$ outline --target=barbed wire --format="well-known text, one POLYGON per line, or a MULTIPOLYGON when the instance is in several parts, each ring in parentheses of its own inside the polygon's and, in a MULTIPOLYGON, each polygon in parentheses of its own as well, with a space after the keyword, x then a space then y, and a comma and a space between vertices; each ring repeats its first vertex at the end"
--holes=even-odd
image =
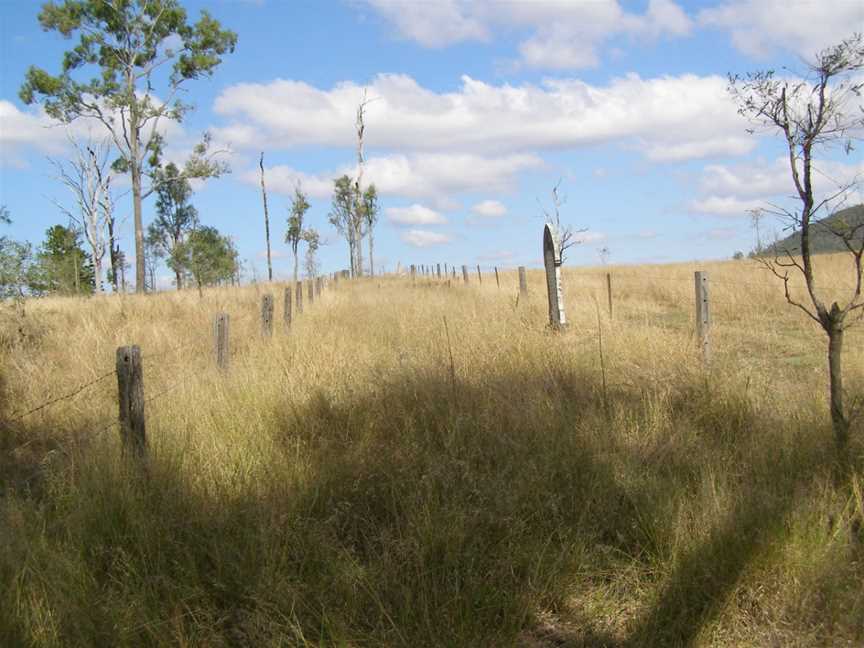
POLYGON ((108 377, 115 375, 115 371, 113 370, 97 377, 92 380, 77 387, 73 390, 67 393, 47 401, 25 412, 14 415, 9 420, 9 422, 15 422, 42 410, 50 406, 72 398, 82 392, 86 389, 95 385, 108 377))

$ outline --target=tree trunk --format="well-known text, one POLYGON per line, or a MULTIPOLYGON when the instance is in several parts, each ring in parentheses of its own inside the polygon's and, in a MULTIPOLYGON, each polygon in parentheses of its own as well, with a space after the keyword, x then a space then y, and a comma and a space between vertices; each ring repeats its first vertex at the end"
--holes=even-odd
POLYGON ((118 292, 118 255, 119 247, 115 245, 114 226, 114 218, 112 217, 107 220, 109 239, 109 260, 111 267, 111 280, 113 292, 118 292))
MULTIPOLYGON (((91 255, 94 269, 94 294, 102 294, 102 259, 94 251, 91 255)), ((104 248, 103 253, 104 255, 104 248)))
POLYGON ((299 266, 297 246, 293 246, 294 264, 293 273, 293 277, 294 285, 296 285, 298 281, 298 276, 299 266))
POLYGON ((369 250, 370 272, 370 276, 374 277, 374 259, 373 252, 374 246, 373 231, 371 225, 368 229, 369 243, 369 250))
POLYGON ((175 270, 175 279, 176 287, 178 291, 182 289, 182 272, 180 268, 178 267, 179 268, 175 270))
POLYGON ((264 176, 263 155, 262 151, 259 162, 261 177, 261 187, 262 191, 264 212, 266 245, 268 269, 268 280, 272 282, 273 278, 271 255, 270 235, 269 222, 269 217, 267 199, 264 176))
POLYGON ((145 282, 146 278, 144 252, 144 234, 143 229, 142 206, 141 170, 139 161, 136 159, 137 155, 137 149, 133 154, 133 162, 131 166, 131 172, 133 199, 135 243, 135 262, 136 292, 141 293, 145 292, 145 282))
POLYGON ((843 400, 842 367, 842 351, 844 331, 838 323, 834 322, 827 332, 829 339, 828 355, 830 390, 830 407, 832 426, 838 451, 842 454, 846 449, 849 431, 849 422, 845 416, 843 400))
POLYGON ((356 256, 357 270, 356 274, 359 278, 363 276, 363 263, 362 240, 361 232, 359 227, 355 230, 356 248, 356 256))

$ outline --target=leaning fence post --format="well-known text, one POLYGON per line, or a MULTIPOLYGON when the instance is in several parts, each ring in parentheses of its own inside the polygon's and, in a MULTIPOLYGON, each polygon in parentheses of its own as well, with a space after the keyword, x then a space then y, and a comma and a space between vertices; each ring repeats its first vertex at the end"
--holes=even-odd
POLYGON ((527 296, 528 292, 527 283, 526 268, 523 266, 518 266, 519 290, 519 294, 523 297, 527 296))
POLYGON ((611 273, 606 273, 607 294, 608 298, 608 307, 610 320, 613 315, 613 309, 612 286, 612 278, 611 273))
POLYGON ((274 311, 272 294, 268 293, 263 295, 262 294, 261 307, 261 332, 264 337, 272 337, 273 309, 274 311))
POLYGON ((694 276, 695 282, 696 331, 698 343, 701 349, 704 363, 707 365, 710 360, 710 322, 709 299, 708 274, 706 271, 697 271, 694 276))
POLYGON ((284 297, 283 320, 284 325, 286 328, 290 328, 292 320, 292 291, 290 285, 284 289, 284 297))
POLYGON ((296 311, 298 315, 302 314, 303 310, 303 289, 302 282, 298 281, 297 280, 295 288, 295 293, 296 311))
POLYGON ((477 268, 478 280, 481 285, 482 283, 482 278, 480 265, 478 263, 477 268))
POLYGON ((214 319, 214 350, 217 367, 225 371, 228 367, 229 359, 229 315, 226 313, 218 313, 214 319))
POLYGON ((543 251, 546 274, 550 324, 553 329, 558 330, 566 328, 567 324, 563 301, 563 293, 561 284, 560 269, 562 263, 557 231, 554 225, 548 223, 544 226, 543 245, 543 251))
POLYGON ((499 289, 500 287, 500 283, 498 271, 497 267, 498 266, 494 267, 494 270, 496 282, 496 285, 499 289))
POLYGON ((437 263, 437 278, 440 280, 442 276, 441 269, 441 264, 439 263, 437 263))
POLYGON ((118 386, 119 406, 119 419, 123 452, 132 454, 137 458, 142 458, 146 455, 147 445, 145 426, 145 406, 143 386, 143 372, 141 355, 139 345, 119 347, 116 352, 116 370, 118 386))
POLYGON ((470 283, 469 282, 467 266, 466 265, 462 265, 463 282, 466 284, 470 283))

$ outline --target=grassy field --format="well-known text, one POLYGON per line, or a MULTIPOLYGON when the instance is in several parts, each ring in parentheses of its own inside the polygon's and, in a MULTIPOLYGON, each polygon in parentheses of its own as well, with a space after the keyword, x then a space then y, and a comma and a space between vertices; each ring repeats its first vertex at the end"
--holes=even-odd
MULTIPOLYGON (((780 285, 753 264, 741 262, 564 270, 569 330, 549 333, 541 272, 529 273, 531 296, 516 303, 515 271, 468 286, 392 277, 339 283, 269 342, 259 337, 258 305, 262 291, 273 290, 281 313, 281 286, 87 299, 52 299, 29 303, 24 318, 5 312, 0 335, 2 386, 0 454, 0 646, 852 646, 864 643, 864 459, 861 417, 852 424, 852 473, 838 478, 828 417, 825 337, 800 312, 785 304, 780 285), (134 343, 142 347, 150 454, 146 475, 122 462, 116 426, 116 382, 110 375, 75 397, 14 422, 15 415, 112 370, 116 346, 134 343), (710 373, 701 367, 693 334, 693 276, 695 268, 710 271, 714 354, 710 373), (223 309, 231 314, 232 367, 224 376, 213 366, 211 316, 223 309), (614 273, 614 318, 606 312, 605 271, 614 273)), ((849 397, 864 395, 864 325, 849 333, 844 354, 849 397)), ((839 292, 850 285, 846 258, 819 257, 824 284, 839 292)))

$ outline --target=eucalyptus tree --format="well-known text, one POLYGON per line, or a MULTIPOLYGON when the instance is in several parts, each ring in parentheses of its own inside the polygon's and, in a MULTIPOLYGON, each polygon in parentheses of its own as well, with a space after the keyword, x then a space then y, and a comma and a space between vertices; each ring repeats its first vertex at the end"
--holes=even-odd
POLYGON ((294 196, 291 202, 285 236, 285 241, 291 248, 294 260, 293 277, 294 285, 298 280, 298 249, 300 241, 304 239, 304 235, 306 231, 304 228, 304 218, 306 213, 310 207, 306 195, 299 184, 295 188, 294 196))
POLYGON ((815 173, 827 179, 827 174, 820 172, 814 156, 837 148, 848 154, 854 150, 853 142, 864 134, 864 107, 860 104, 864 87, 864 36, 858 33, 818 53, 802 78, 776 74, 771 70, 730 76, 729 91, 741 114, 758 127, 781 137, 788 157, 791 184, 794 190, 795 207, 770 206, 763 210, 786 219, 795 230, 799 245, 795 253, 775 250, 774 258, 757 257, 782 283, 787 302, 800 310, 820 326, 828 338, 828 354, 830 413, 835 442, 841 454, 845 454, 850 428, 850 413, 844 404, 842 354, 845 331, 864 316, 864 295, 862 291, 864 263, 864 222, 849 223, 817 218, 821 210, 827 212, 854 196, 856 182, 838 183, 827 193, 818 195, 814 182, 815 173), (813 261, 812 237, 821 230, 833 235, 850 255, 852 288, 843 298, 834 300, 838 292, 836 279, 831 281, 828 290, 819 287, 813 261), (805 295, 801 298, 790 287, 790 280, 796 275, 803 280, 805 295))
MULTIPOLYGON (((107 130, 119 156, 114 165, 117 171, 128 172, 131 178, 136 252, 136 291, 143 292, 145 284, 144 235, 141 201, 155 190, 158 180, 152 177, 149 188, 144 185, 148 172, 159 169, 165 121, 180 122, 192 107, 179 99, 188 81, 211 76, 225 54, 233 51, 237 38, 235 33, 225 29, 204 10, 195 24, 188 22, 186 11, 177 0, 66 0, 44 4, 37 18, 44 31, 55 31, 68 38, 77 35, 78 43, 64 54, 59 74, 54 75, 34 65, 29 68, 19 94, 25 104, 41 103, 50 116, 67 123, 82 118, 95 120, 107 130), (93 75, 88 79, 76 80, 75 73, 79 76, 93 75)), ((206 135, 186 164, 182 174, 186 179, 218 176, 228 169, 215 161, 209 151, 210 139, 206 135)))

